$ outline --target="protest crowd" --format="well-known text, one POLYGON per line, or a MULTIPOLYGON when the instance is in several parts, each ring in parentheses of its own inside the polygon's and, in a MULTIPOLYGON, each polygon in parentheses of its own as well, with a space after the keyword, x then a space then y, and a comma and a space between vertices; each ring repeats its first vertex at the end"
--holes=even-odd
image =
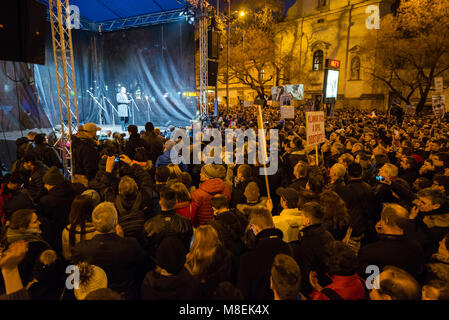
MULTIPOLYGON (((1 246, 1 299, 62 300, 415 300, 449 300, 449 125, 430 116, 416 117, 349 110, 336 110, 334 116, 325 119, 325 142, 316 147, 307 145, 305 115, 298 107, 294 119, 280 119, 279 108, 263 107, 264 128, 278 130, 277 143, 267 134, 267 150, 277 153, 278 169, 274 175, 260 174, 262 163, 207 163, 207 156, 198 155, 201 163, 186 160, 176 165, 170 155, 177 142, 174 126, 162 133, 149 121, 141 133, 135 125, 128 125, 126 136, 117 132, 106 139, 98 139, 99 128, 93 123, 82 124, 71 139, 73 180, 63 175, 61 158, 45 135, 31 133, 17 140, 17 157, 11 173, 3 177, 0 190, 1 246)), ((203 123, 204 130, 215 128, 224 133, 225 129, 258 129, 257 108, 236 106, 203 123)), ((191 151, 204 150, 210 142, 204 139, 196 150, 191 136, 191 151)), ((248 160, 248 149, 244 149, 244 158, 248 160)))

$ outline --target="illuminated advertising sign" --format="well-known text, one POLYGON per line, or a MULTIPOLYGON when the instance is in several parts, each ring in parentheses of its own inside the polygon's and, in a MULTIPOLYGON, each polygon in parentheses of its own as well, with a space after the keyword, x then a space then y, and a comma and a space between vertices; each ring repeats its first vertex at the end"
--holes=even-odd
POLYGON ((325 93, 325 98, 332 98, 337 99, 338 85, 339 75, 339 71, 335 70, 326 70, 325 77, 325 90, 324 95, 325 93))

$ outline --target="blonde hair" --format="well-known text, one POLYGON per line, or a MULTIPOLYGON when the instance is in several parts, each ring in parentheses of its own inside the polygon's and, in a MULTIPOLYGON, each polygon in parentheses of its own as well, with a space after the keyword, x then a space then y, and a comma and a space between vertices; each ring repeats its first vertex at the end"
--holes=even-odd
POLYGON ((181 177, 182 173, 180 167, 176 164, 171 163, 167 166, 170 171, 170 178, 176 178, 176 179, 181 177))
POLYGON ((194 229, 194 240, 191 248, 189 253, 187 254, 185 266, 191 275, 200 275, 208 271, 214 261, 214 258, 217 247, 221 245, 218 235, 216 231, 212 226, 208 225, 204 225, 194 229))

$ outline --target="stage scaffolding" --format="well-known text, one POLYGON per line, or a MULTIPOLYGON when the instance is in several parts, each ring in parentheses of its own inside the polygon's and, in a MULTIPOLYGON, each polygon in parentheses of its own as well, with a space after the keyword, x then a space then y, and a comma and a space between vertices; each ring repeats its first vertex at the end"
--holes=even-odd
POLYGON ((201 0, 198 6, 199 12, 199 50, 200 72, 200 95, 199 99, 200 103, 201 116, 202 118, 208 115, 208 101, 207 97, 208 89, 208 26, 209 22, 208 15, 208 4, 206 0, 201 0))
POLYGON ((71 149, 72 145, 71 140, 72 135, 78 130, 79 123, 77 95, 75 74, 71 30, 70 26, 65 22, 70 21, 69 0, 49 0, 49 12, 55 64, 56 79, 61 127, 61 136, 59 140, 62 150, 62 156, 64 167, 64 174, 73 179, 71 149), (70 164, 67 162, 70 158, 70 164))

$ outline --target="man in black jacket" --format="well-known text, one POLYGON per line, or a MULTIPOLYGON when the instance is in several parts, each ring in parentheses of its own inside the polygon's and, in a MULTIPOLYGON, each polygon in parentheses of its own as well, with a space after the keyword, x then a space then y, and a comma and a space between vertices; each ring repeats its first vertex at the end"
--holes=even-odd
POLYGON ((255 247, 241 256, 238 277, 237 286, 241 291, 245 299, 254 300, 273 300, 274 296, 270 288, 270 275, 271 269, 275 256, 280 253, 289 254, 288 245, 282 240, 283 236, 282 231, 275 228, 270 212, 264 208, 257 208, 252 211, 250 215, 249 224, 252 231, 255 235, 255 247))
POLYGON ((411 210, 410 219, 404 228, 405 234, 411 238, 416 239, 422 246, 424 250, 426 258, 429 258, 433 253, 437 251, 439 242, 449 231, 449 204, 446 200, 445 195, 442 190, 435 188, 426 188, 418 192, 417 199, 413 202, 417 205, 411 210))
POLYGON ((62 250, 60 237, 64 228, 68 223, 71 205, 75 195, 72 185, 69 181, 65 181, 63 175, 57 167, 54 166, 48 170, 43 177, 44 186, 48 193, 40 198, 39 215, 41 219, 44 237, 50 244, 52 248, 59 252, 62 250))
MULTIPOLYGON (((333 236, 328 231, 323 228, 321 224, 324 216, 320 208, 320 204, 316 202, 308 202, 302 206, 301 211, 303 218, 303 223, 305 227, 302 230, 302 237, 297 241, 290 243, 294 254, 294 257, 300 267, 302 274, 302 279, 309 279, 310 272, 314 271, 317 273, 320 285, 324 287, 330 283, 330 279, 326 279, 324 275, 325 269, 324 260, 326 256, 326 246, 334 240, 333 236)), ((301 286, 301 293, 309 295, 312 291, 309 281, 302 281, 301 286)))
POLYGON ((98 164, 100 157, 97 143, 96 142, 96 132, 102 129, 98 127, 93 123, 86 123, 78 133, 72 137, 72 150, 73 172, 75 176, 79 175, 83 180, 87 179, 89 181, 94 178, 98 170, 98 164))
POLYGON ((357 237, 364 235, 367 236, 374 231, 374 225, 378 219, 377 213, 375 210, 374 194, 370 185, 362 180, 363 169, 357 162, 349 165, 347 170, 348 178, 348 182, 344 189, 344 191, 341 196, 345 202, 350 216, 351 217, 350 224, 352 231, 352 236, 357 237), (371 232, 368 235, 367 232, 371 232))
POLYGON ((146 221, 144 226, 145 240, 145 248, 152 262, 154 263, 155 256, 157 248, 164 238, 170 235, 175 236, 181 240, 187 251, 189 251, 193 233, 192 225, 190 220, 176 213, 176 196, 174 191, 171 188, 167 187, 160 191, 160 199, 159 201, 161 209, 161 213, 153 217, 146 221))
POLYGON ((117 224, 118 220, 117 212, 113 203, 107 202, 103 202, 98 205, 92 213, 92 222, 98 234, 90 240, 82 241, 73 248, 73 263, 86 262, 95 265, 103 269, 107 275, 108 279, 108 288, 124 294, 129 299, 135 299, 138 295, 138 288, 148 268, 145 262, 145 252, 135 238, 128 238, 124 237, 122 228, 117 224))
POLYGON ((43 181, 43 177, 45 173, 49 168, 43 164, 32 154, 27 154, 23 159, 23 168, 25 169, 26 173, 27 182, 25 184, 25 188, 28 190, 29 194, 35 203, 37 203, 39 198, 45 193, 44 185, 43 181))
POLYGON ((392 265, 405 270, 416 278, 420 276, 424 269, 424 254, 422 248, 418 242, 404 235, 403 227, 408 222, 409 212, 404 208, 397 204, 386 204, 381 214, 381 218, 376 225, 376 230, 378 234, 379 240, 375 242, 366 245, 361 248, 358 255, 359 265, 359 275, 367 278, 366 269, 369 265, 377 265, 381 270, 388 265, 392 265))
POLYGON ((146 130, 145 134, 143 138, 147 144, 148 152, 151 161, 155 164, 157 159, 160 155, 162 155, 164 147, 163 144, 160 139, 157 138, 157 136, 154 131, 154 126, 151 122, 147 122, 145 126, 145 130, 146 130))
POLYGON ((37 134, 34 140, 35 145, 34 149, 34 153, 38 160, 39 160, 49 167, 55 166, 62 169, 62 162, 60 157, 56 150, 52 146, 48 145, 45 134, 37 134))
POLYGON ((146 141, 139 136, 137 125, 129 125, 128 128, 129 138, 127 142, 126 141, 125 152, 130 159, 142 162, 148 161, 150 157, 148 153, 148 147, 146 141))

